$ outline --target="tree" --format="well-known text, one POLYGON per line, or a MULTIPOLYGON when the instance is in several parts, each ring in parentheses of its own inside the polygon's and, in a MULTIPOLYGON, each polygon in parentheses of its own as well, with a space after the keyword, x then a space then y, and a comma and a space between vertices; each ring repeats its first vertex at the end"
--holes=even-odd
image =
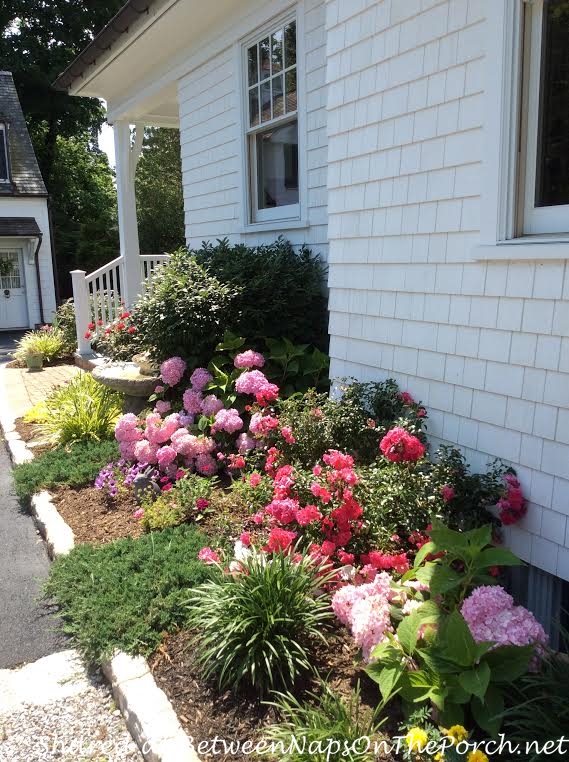
POLYGON ((136 179, 137 212, 141 253, 157 254, 176 250, 185 243, 183 198, 179 130, 166 128, 147 128, 141 155, 137 166, 136 179))

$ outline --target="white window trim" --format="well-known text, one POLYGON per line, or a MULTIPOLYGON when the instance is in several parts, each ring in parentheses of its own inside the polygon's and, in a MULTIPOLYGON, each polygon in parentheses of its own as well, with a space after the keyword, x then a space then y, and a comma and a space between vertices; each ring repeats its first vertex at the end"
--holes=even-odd
MULTIPOLYGON (((241 206, 240 233, 253 233, 305 228, 309 227, 307 216, 307 145, 306 127, 304 23, 304 0, 300 0, 294 6, 267 21, 253 32, 240 40, 234 47, 235 70, 238 74, 239 108, 238 128, 240 133, 238 141, 241 169, 241 206), (297 119, 298 143, 299 203, 275 210, 259 210, 254 222, 250 187, 249 142, 251 131, 248 124, 248 93, 246 63, 246 49, 281 24, 291 20, 296 20, 297 119)), ((266 125, 260 125, 257 131, 262 131, 266 125)))
POLYGON ((474 260, 556 260, 569 258, 569 234, 551 235, 520 235, 517 228, 520 178, 521 160, 521 130, 520 117, 522 109, 524 6, 533 0, 486 0, 485 119, 483 140, 484 152, 482 175, 481 219, 480 244, 473 248, 471 255, 474 260))

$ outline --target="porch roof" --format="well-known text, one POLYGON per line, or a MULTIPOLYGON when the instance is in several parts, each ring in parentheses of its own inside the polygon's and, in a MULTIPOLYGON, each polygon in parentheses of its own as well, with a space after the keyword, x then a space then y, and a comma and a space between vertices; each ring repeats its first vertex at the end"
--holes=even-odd
POLYGON ((42 235, 41 231, 35 218, 31 217, 0 217, 0 237, 38 237, 42 235))

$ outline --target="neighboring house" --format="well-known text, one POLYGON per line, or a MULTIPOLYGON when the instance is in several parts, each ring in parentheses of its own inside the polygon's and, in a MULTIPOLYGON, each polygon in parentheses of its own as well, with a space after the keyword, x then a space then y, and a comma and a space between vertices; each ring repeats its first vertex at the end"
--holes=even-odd
POLYGON ((518 470, 530 507, 522 524, 507 531, 509 546, 532 565, 517 581, 544 620, 568 602, 569 580, 569 81, 569 26, 567 2, 508 0, 239 0, 132 0, 57 81, 73 94, 105 97, 115 131, 123 280, 129 302, 140 287, 133 180, 137 146, 131 148, 129 124, 180 127, 187 239, 189 245, 226 236, 231 240, 257 244, 283 234, 296 244, 305 242, 329 261, 331 375, 375 379, 391 376, 429 408, 429 431, 435 442, 458 443, 476 469, 495 456, 511 462, 518 470))
POLYGON ((51 321, 56 305, 49 218, 47 203, 47 193, 32 146, 11 73, 0 70, 0 331, 31 328, 51 321))

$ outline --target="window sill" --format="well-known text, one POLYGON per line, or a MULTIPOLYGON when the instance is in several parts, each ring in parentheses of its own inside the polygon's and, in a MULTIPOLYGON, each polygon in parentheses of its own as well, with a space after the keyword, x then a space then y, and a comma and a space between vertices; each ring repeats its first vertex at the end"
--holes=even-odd
POLYGON ((569 259, 569 234, 552 236, 526 236, 490 245, 479 245, 473 248, 471 256, 475 260, 495 261, 514 260, 518 261, 531 260, 560 260, 569 259))
POLYGON ((258 223, 252 223, 241 227, 239 231, 240 234, 253 234, 263 232, 267 232, 297 229, 306 229, 310 227, 308 220, 302 219, 294 219, 290 220, 284 219, 276 219, 273 221, 266 221, 258 223))

